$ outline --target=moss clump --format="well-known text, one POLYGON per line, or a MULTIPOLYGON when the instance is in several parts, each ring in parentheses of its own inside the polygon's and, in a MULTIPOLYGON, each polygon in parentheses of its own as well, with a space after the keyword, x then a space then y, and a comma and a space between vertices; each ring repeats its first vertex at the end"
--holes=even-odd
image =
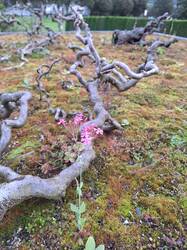
POLYGON ((30 150, 35 149, 39 146, 40 146, 40 143, 37 141, 26 141, 25 143, 18 147, 14 149, 13 149, 9 152, 7 156, 7 160, 15 160, 15 159, 23 154, 28 153, 30 150))
POLYGON ((34 59, 38 59, 43 58, 47 55, 49 54, 49 50, 45 49, 43 49, 43 50, 35 52, 32 53, 31 58, 34 59))
POLYGON ((152 107, 160 105, 160 99, 154 94, 150 92, 145 92, 141 93, 137 93, 139 94, 133 93, 135 94, 128 95, 128 99, 133 102, 140 105, 150 105, 148 106, 152 107))
POLYGON ((175 75, 171 73, 165 73, 164 75, 166 79, 171 80, 171 79, 175 79, 175 75))
POLYGON ((139 241, 140 241, 139 231, 140 229, 137 225, 125 226, 119 219, 114 216, 109 216, 106 218, 105 225, 105 233, 104 237, 103 242, 107 242, 108 238, 115 241, 116 242, 115 249, 123 249, 124 245, 127 247, 124 249, 133 249, 137 243, 139 241), (107 236, 107 240, 106 238, 107 236))
POLYGON ((51 202, 44 200, 41 203, 40 201, 36 199, 34 203, 31 201, 27 201, 15 207, 14 212, 15 213, 8 213, 6 218, 0 224, 0 242, 4 243, 13 236, 16 231, 20 228, 25 232, 30 233, 37 232, 41 229, 42 229, 47 225, 54 225, 55 222, 53 217, 55 209, 55 207, 51 202), (40 206, 36 206, 36 205, 39 201, 40 206))
POLYGON ((127 196, 123 198, 119 203, 118 210, 117 210, 119 214, 120 215, 124 217, 129 217, 131 213, 131 212, 133 209, 133 207, 129 196, 127 196))
POLYGON ((154 197, 151 196, 147 197, 140 197, 139 202, 143 208, 148 209, 148 211, 150 214, 151 215, 157 216, 163 220, 163 222, 170 223, 175 225, 179 225, 179 223, 177 217, 178 212, 177 209, 177 203, 173 200, 170 198, 162 196, 160 196, 154 197))
POLYGON ((187 197, 182 197, 180 200, 180 204, 184 212, 184 215, 186 221, 187 219, 187 197))
POLYGON ((160 63, 162 65, 166 65, 167 66, 176 64, 176 61, 171 59, 170 59, 165 58, 161 60, 160 63))
POLYGON ((25 226, 25 230, 26 228, 27 232, 32 233, 36 232, 41 229, 45 227, 46 225, 51 224, 53 225, 56 224, 56 220, 53 216, 53 210, 44 209, 42 210, 34 210, 30 216, 30 218, 28 222, 25 226))

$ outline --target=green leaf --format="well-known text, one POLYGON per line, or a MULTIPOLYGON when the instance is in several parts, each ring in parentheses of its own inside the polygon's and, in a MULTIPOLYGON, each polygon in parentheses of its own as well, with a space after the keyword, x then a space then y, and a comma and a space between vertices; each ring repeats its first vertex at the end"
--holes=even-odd
POLYGON ((105 250, 105 246, 104 245, 100 245, 95 249, 98 250, 105 250))
POLYGON ((83 186, 83 182, 80 182, 80 185, 79 185, 81 189, 83 186))
POLYGON ((122 126, 124 127, 129 125, 130 124, 128 120, 127 119, 123 119, 121 123, 122 126))
POLYGON ((90 236, 87 241, 86 243, 85 250, 95 250, 95 246, 96 247, 94 238, 91 236, 90 236))
POLYGON ((182 146, 184 143, 185 142, 181 136, 177 135, 173 135, 171 139, 171 146, 176 147, 174 146, 178 147, 176 146, 182 146))
POLYGON ((79 213, 79 208, 75 205, 71 203, 70 206, 71 211, 75 213, 79 213))
POLYGON ((22 86, 26 88, 31 89, 30 82, 26 79, 25 78, 22 82, 22 86))
POLYGON ((84 148, 84 144, 80 143, 82 142, 77 142, 76 145, 75 143, 73 147, 74 151, 79 152, 81 152, 84 148))
POLYGON ((85 224, 86 220, 85 218, 79 218, 78 221, 79 230, 82 230, 85 224))
POLYGON ((69 160, 72 164, 75 160, 74 158, 69 158, 69 160))
POLYGON ((78 186, 76 190, 77 194, 80 196, 82 196, 82 191, 80 187, 78 186))
POLYGON ((79 211, 80 214, 85 212, 86 210, 86 206, 84 202, 82 202, 80 206, 79 211))

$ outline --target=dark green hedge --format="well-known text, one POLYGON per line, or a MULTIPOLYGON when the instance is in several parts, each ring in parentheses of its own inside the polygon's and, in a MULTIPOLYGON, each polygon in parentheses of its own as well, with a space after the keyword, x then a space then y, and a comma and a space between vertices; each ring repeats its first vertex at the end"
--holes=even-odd
MULTIPOLYGON (((144 26, 147 22, 148 21, 144 18, 125 17, 115 16, 88 16, 90 17, 85 17, 86 22, 88 23, 92 31, 93 30, 107 30, 122 29, 120 30, 127 29, 132 29, 134 26, 136 22, 137 25, 135 26, 139 27, 144 26)), ((73 27, 71 23, 67 21, 66 26, 66 31, 70 31, 73 30, 73 27)))
MULTIPOLYGON (((88 23, 92 31, 93 30, 101 31, 104 30, 109 31, 117 29, 123 30, 126 29, 131 30, 134 26, 139 27, 143 27, 147 24, 147 19, 145 18, 126 17, 114 16, 88 16, 90 17, 85 17, 86 22, 88 23)), ((164 32, 168 34, 173 34, 175 35, 187 37, 187 20, 170 20, 165 22, 165 25, 164 32)), ((73 26, 72 23, 68 22, 67 21, 65 31, 69 31, 73 30, 73 26)))
MULTIPOLYGON (((131 30, 134 26, 139 27, 143 27, 147 24, 147 19, 145 18, 128 17, 114 16, 88 16, 90 17, 85 17, 86 22, 88 23, 91 29, 91 30, 102 31, 106 30, 107 31, 111 31, 117 29, 123 30, 126 29, 131 30)), ((187 37, 187 20, 170 20, 165 22, 165 25, 164 32, 168 34, 172 34, 180 36, 187 37)), ((13 27, 8 27, 1 25, 0 30, 1 31, 24 31, 23 27, 21 27, 17 25, 11 26, 13 27)), ((57 25, 56 23, 52 22, 50 18, 45 18, 43 23, 56 31, 58 30, 57 25)), ((21 18, 20 16, 20 21, 21 21, 29 28, 33 22, 32 18, 28 17, 25 17, 21 18)), ((73 26, 71 22, 66 22, 65 26, 65 30, 68 31, 74 30, 73 26)))
MULTIPOLYGON (((17 18, 22 24, 23 22, 24 26, 21 26, 17 24, 14 24, 10 26, 8 26, 5 24, 1 24, 0 27, 0 32, 24 32, 26 26, 28 30, 33 26, 34 22, 35 23, 33 18, 31 17, 19 17, 17 18)), ((58 27, 57 23, 52 21, 51 18, 49 18, 45 17, 43 20, 43 24, 48 27, 54 30, 54 31, 58 31, 58 27)), ((45 32, 47 31, 42 31, 45 32)))
POLYGON ((169 20, 171 21, 166 21, 165 24, 166 29, 165 27, 165 33, 170 34, 176 35, 179 36, 187 37, 187 20, 169 20))

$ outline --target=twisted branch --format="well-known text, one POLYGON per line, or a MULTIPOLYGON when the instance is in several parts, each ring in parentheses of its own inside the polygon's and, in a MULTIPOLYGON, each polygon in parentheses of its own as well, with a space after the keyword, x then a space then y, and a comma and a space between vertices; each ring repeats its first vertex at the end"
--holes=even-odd
MULTIPOLYGON (((33 54, 32 53, 45 48, 52 44, 54 44, 55 40, 60 34, 55 32, 51 29, 43 24, 43 19, 45 15, 44 9, 42 8, 39 10, 35 10, 31 8, 31 6, 22 5, 18 5, 17 8, 19 7, 19 8, 23 7, 31 12, 32 14, 35 18, 35 22, 30 29, 24 25, 24 23, 19 21, 16 17, 17 16, 11 16, 5 17, 4 14, 0 14, 0 24, 6 24, 6 26, 10 26, 16 23, 24 28, 28 37, 28 41, 26 45, 24 47, 17 49, 17 53, 19 57, 22 62, 20 64, 13 66, 0 69, 1 71, 5 71, 10 70, 21 68, 24 64, 28 62, 28 59, 25 57, 33 54), (48 31, 47 32, 47 37, 45 33, 46 37, 38 40, 37 39, 33 39, 34 36, 39 34, 42 30, 48 31)), ((11 58, 11 56, 2 57, 0 58, 0 62, 9 61, 11 58)))
POLYGON ((11 132, 12 128, 19 128, 23 126, 26 122, 28 114, 28 102, 31 98, 31 96, 30 92, 17 92, 15 93, 5 93, 0 95, 0 104, 1 102, 0 111, 1 111, 0 116, 2 118, 8 118, 14 109, 18 106, 19 106, 19 115, 17 119, 7 119, 3 120, 0 124, 0 135, 1 133, 0 142, 0 156, 4 150, 5 150, 9 143, 11 138, 11 132))
POLYGON ((112 43, 116 45, 121 45, 126 43, 133 44, 139 44, 146 45, 145 38, 147 35, 151 34, 159 28, 161 22, 169 18, 169 14, 168 13, 164 13, 162 16, 158 17, 155 19, 148 22, 145 27, 134 28, 133 30, 123 30, 125 31, 120 30, 116 30, 113 32, 112 39, 112 43))

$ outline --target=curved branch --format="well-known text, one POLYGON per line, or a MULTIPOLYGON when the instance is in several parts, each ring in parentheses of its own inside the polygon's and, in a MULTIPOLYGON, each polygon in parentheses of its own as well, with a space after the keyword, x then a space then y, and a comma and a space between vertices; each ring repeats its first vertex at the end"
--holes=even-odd
POLYGON ((52 178, 47 179, 43 179, 39 177, 35 176, 28 175, 24 176, 20 176, 15 173, 8 168, 0 165, 0 175, 11 181, 12 182, 0 184, 0 220, 2 220, 7 210, 20 203, 25 200, 29 199, 33 197, 37 197, 51 199, 59 199, 64 196, 67 188, 74 179, 79 176, 81 170, 83 173, 89 166, 91 162, 95 157, 95 153, 91 145, 89 145, 72 165, 64 170, 58 175, 52 178))
POLYGON ((21 178, 21 175, 17 174, 16 172, 11 169, 11 168, 0 165, 0 176, 2 177, 8 182, 14 181, 16 179, 21 178))
POLYGON ((25 92, 27 91, 23 92, 10 93, 2 94, 0 97, 1 106, 2 104, 6 109, 7 103, 12 102, 16 102, 16 103, 19 107, 20 110, 18 118, 13 120, 14 119, 8 119, 4 120, 1 122, 0 131, 1 136, 0 139, 0 156, 4 150, 5 150, 9 143, 11 138, 11 129, 14 128, 18 128, 23 126, 26 122, 28 114, 28 102, 31 98, 32 96, 30 92, 25 92), (19 101, 19 105, 18 103, 19 101))
POLYGON ((146 35, 151 34, 159 28, 161 22, 166 19, 169 18, 169 14, 166 12, 161 16, 157 17, 157 18, 148 22, 145 27, 141 27, 135 28, 132 30, 116 30, 113 32, 112 39, 112 43, 116 45, 120 45, 128 43, 131 44, 139 44, 146 45, 145 38, 146 35))
POLYGON ((144 64, 140 65, 137 70, 137 72, 132 71, 129 67, 129 66, 122 62, 116 61, 115 61, 111 64, 110 64, 105 61, 103 62, 104 68, 103 66, 101 70, 106 70, 108 64, 109 72, 104 72, 103 80, 104 82, 108 81, 114 85, 121 91, 125 91, 136 85, 142 78, 151 76, 151 75, 159 73, 159 69, 157 65, 155 64, 156 58, 157 48, 161 46, 167 48, 172 44, 178 41, 176 40, 178 39, 172 38, 167 41, 162 41, 158 40, 154 41, 148 49, 147 52, 147 57, 144 64), (116 68, 120 68, 124 70, 128 77, 128 79, 122 74, 116 68), (116 69, 112 69, 112 65, 116 67, 114 68, 116 69), (111 74, 107 74, 111 72, 111 74))

